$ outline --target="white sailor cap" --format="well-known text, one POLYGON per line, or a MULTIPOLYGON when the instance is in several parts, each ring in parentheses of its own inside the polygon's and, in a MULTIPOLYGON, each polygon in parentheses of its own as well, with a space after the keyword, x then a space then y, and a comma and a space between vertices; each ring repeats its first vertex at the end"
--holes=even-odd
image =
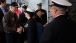
POLYGON ((67 0, 52 0, 51 7, 52 5, 55 6, 63 8, 66 8, 70 6, 72 6, 72 4, 67 0))
POLYGON ((26 4, 22 4, 21 7, 25 6, 29 6, 26 4))
POLYGON ((35 14, 34 15, 35 10, 30 8, 27 8, 25 12, 26 14, 27 12, 30 16, 34 16, 35 14))
POLYGON ((25 9, 29 12, 35 12, 35 10, 30 8, 25 9))

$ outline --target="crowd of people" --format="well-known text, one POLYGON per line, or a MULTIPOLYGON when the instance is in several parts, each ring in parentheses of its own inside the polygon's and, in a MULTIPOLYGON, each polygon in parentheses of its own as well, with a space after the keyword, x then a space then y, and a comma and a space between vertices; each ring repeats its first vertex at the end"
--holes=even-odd
POLYGON ((76 43, 76 34, 75 36, 76 32, 76 23, 69 18, 66 14, 67 13, 66 11, 70 5, 71 6, 73 5, 67 0, 51 0, 52 2, 50 6, 50 10, 51 14, 54 19, 53 21, 47 24, 47 14, 46 10, 42 9, 42 3, 38 3, 37 6, 38 7, 37 10, 31 9, 33 8, 28 8, 28 5, 24 4, 21 5, 20 9, 18 9, 18 3, 16 2, 12 2, 9 7, 9 8, 8 12, 5 7, 6 5, 6 0, 0 0, 0 43, 24 43, 25 40, 27 40, 27 43, 74 43, 72 42, 76 43))
POLYGON ((8 10, 7 13, 5 8, 6 6, 6 0, 0 0, 0 13, 1 11, 0 16, 0 21, 1 19, 0 26, 0 43, 24 43, 25 40, 27 40, 27 43, 38 43, 40 39, 42 33, 44 29, 44 26, 47 22, 47 14, 46 10, 42 9, 42 3, 38 3, 37 5, 38 9, 37 10, 31 9, 33 8, 28 8, 28 5, 24 4, 21 5, 20 9, 19 10, 18 3, 16 2, 12 2, 9 7, 10 8, 6 10, 8 10))

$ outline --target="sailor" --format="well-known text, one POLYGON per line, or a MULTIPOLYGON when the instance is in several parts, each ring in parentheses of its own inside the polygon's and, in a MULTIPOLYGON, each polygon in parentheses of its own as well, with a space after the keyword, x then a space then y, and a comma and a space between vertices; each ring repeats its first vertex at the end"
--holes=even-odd
POLYGON ((68 0, 52 0, 51 7, 50 5, 50 10, 51 14, 54 19, 53 21, 47 24, 47 27, 46 25, 42 35, 39 43, 74 43, 72 42, 76 43, 76 29, 75 25, 73 21, 69 19, 68 18, 66 15, 66 11, 69 6, 73 6, 72 5, 69 1, 68 3, 68 0))

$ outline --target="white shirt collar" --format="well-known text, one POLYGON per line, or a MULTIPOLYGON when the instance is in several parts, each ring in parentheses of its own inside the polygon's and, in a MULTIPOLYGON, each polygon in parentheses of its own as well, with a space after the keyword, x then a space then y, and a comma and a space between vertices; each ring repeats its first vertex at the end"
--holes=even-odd
POLYGON ((65 15, 64 14, 60 14, 55 17, 55 18, 61 15, 65 15))

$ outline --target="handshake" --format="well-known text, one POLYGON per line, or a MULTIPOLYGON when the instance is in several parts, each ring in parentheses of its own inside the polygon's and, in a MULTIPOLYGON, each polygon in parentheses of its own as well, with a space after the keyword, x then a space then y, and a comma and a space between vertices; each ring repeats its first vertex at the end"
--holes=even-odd
POLYGON ((21 25, 19 28, 18 27, 16 32, 20 33, 20 35, 23 29, 23 27, 21 25))

